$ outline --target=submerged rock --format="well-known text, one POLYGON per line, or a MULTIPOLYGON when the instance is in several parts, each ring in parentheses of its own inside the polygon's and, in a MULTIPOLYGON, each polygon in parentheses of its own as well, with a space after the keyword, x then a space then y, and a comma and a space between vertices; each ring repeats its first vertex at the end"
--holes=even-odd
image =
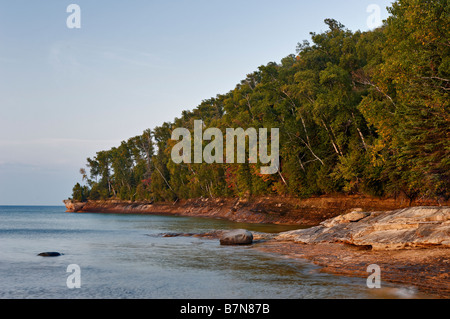
POLYGON ((251 245, 253 242, 253 234, 250 232, 246 230, 242 229, 237 229, 239 230, 234 230, 223 233, 220 237, 220 244, 223 245, 251 245))
POLYGON ((211 231, 199 233, 162 233, 157 235, 157 236, 165 238, 180 237, 192 237, 201 238, 216 239, 220 238, 220 236, 226 231, 218 230, 213 230, 211 231))
POLYGON ((63 255, 62 253, 56 252, 45 252, 38 254, 38 256, 45 257, 57 257, 63 255))
POLYGON ((344 243, 357 246, 369 247, 375 250, 392 250, 431 247, 450 247, 450 207, 412 207, 393 211, 365 213, 361 212, 354 212, 325 221, 318 226, 307 229, 282 233, 275 238, 279 240, 290 240, 305 244, 328 243, 344 243))

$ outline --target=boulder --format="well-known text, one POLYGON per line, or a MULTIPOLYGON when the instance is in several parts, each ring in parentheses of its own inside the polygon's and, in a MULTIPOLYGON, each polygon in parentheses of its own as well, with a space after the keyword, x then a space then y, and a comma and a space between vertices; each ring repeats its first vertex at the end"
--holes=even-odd
POLYGON ((223 233, 220 237, 220 244, 223 245, 251 245, 253 242, 253 234, 250 232, 246 230, 242 229, 237 229, 239 230, 234 230, 223 233))
POLYGON ((58 252, 44 252, 39 254, 38 255, 38 256, 45 257, 57 257, 62 255, 64 255, 58 252))

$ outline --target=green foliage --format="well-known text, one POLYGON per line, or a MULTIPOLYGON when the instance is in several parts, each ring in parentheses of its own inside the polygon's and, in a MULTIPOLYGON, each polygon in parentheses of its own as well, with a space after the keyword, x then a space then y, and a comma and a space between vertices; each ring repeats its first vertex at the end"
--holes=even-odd
POLYGON ((366 82, 372 87, 370 92, 361 105, 366 120, 377 129, 380 136, 374 143, 373 157, 381 159, 384 164, 383 176, 388 179, 387 190, 394 193, 402 193, 412 200, 418 196, 444 198, 450 197, 450 168, 448 159, 450 155, 450 108, 449 101, 450 80, 448 71, 450 23, 450 8, 446 0, 435 1, 399 0, 390 9, 391 17, 387 19, 384 29, 385 44, 377 64, 371 65, 365 71, 366 82))
POLYGON ((87 186, 82 186, 78 183, 73 187, 72 199, 76 201, 84 202, 88 199, 89 195, 89 190, 87 186))
POLYGON ((319 34, 311 32, 311 42, 304 40, 297 48, 297 55, 290 55, 282 59, 280 63, 268 63, 249 75, 231 91, 204 101, 194 110, 182 112, 181 117, 121 143, 118 147, 96 153, 96 157, 87 160, 89 175, 83 169, 83 175, 89 187, 78 184, 74 187, 74 200, 119 198, 123 200, 162 201, 202 197, 226 197, 277 194, 303 197, 335 193, 359 193, 380 196, 406 195, 411 200, 419 196, 431 198, 450 198, 450 132, 449 113, 450 59, 449 36, 450 32, 449 7, 446 0, 397 0, 389 10, 391 14, 382 27, 368 32, 352 32, 334 19, 325 20, 328 30, 319 34), (215 127, 225 132, 225 128, 280 128, 280 169, 275 175, 260 175, 261 164, 175 164, 171 159, 171 150, 176 142, 171 140, 171 133, 176 128, 186 128, 193 132, 195 120, 203 120, 205 129, 215 127))

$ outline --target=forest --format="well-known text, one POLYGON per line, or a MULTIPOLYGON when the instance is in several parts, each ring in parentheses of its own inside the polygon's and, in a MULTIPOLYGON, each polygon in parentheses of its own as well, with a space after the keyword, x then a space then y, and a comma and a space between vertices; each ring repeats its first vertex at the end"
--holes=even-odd
POLYGON ((351 31, 335 19, 326 19, 327 32, 310 34, 311 39, 299 42, 295 53, 283 58, 280 63, 271 62, 248 75, 230 91, 205 100, 192 110, 183 111, 180 117, 128 139, 116 147, 96 153, 80 171, 83 179, 73 187, 72 198, 77 201, 114 199, 132 201, 174 201, 178 199, 261 196, 276 195, 302 198, 330 194, 360 194, 379 197, 405 197, 411 201, 420 198, 447 201, 450 197, 450 110, 449 106, 450 74, 450 6, 446 0, 398 0, 389 7, 389 16, 379 28, 367 32, 351 31), (172 131, 177 128, 186 128, 193 131, 195 120, 202 120, 205 128, 218 128, 225 132, 226 128, 279 128, 279 149, 280 165, 276 174, 264 175, 260 173, 261 163, 187 163, 175 164, 171 158, 171 150, 177 142, 171 139, 172 131))

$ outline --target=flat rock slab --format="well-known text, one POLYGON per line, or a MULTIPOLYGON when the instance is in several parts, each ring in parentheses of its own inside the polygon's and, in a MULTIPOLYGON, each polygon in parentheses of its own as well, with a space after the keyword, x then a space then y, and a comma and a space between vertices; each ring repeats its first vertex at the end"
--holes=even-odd
POLYGON ((352 245, 369 247, 375 250, 393 250, 431 247, 440 247, 445 248, 450 247, 450 207, 412 207, 398 210, 385 212, 354 212, 325 221, 318 226, 307 229, 282 233, 275 239, 282 240, 289 240, 306 244, 329 243, 344 243, 352 245))
POLYGON ((237 229, 239 230, 234 230, 223 233, 220 237, 220 244, 223 245, 251 245, 253 242, 253 234, 250 232, 246 230, 242 229, 237 229))

